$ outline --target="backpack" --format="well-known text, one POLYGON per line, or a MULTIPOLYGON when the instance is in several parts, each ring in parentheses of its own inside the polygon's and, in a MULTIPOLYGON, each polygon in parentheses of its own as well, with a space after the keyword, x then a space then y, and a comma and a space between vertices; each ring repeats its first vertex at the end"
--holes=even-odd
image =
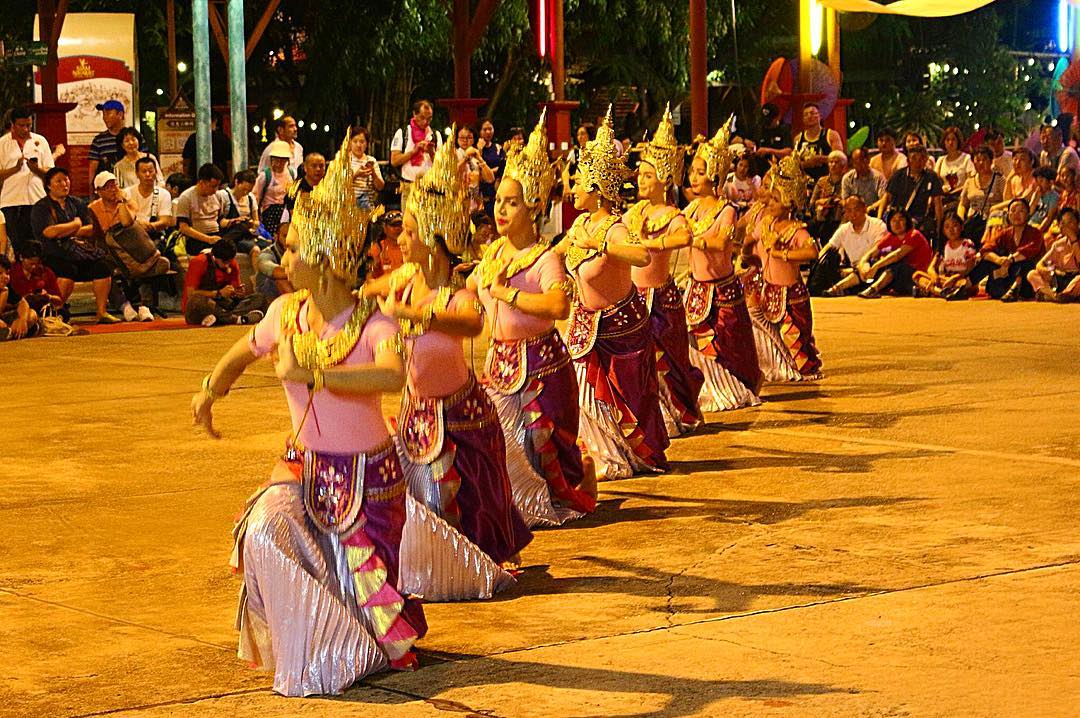
MULTIPOLYGON (((261 208, 265 194, 271 183, 272 179, 272 174, 270 166, 263 169, 264 176, 264 185, 261 191, 258 199, 257 206, 261 208)), ((286 168, 291 179, 295 181, 297 174, 291 166, 286 168)), ((231 200, 231 193, 230 195, 230 202, 231 200)))

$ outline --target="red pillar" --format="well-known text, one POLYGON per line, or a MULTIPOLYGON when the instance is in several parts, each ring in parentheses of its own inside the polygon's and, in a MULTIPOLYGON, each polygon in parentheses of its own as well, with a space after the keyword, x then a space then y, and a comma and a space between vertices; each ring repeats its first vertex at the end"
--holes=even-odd
POLYGON ((691 132, 694 137, 701 135, 707 137, 709 133, 708 114, 707 63, 706 0, 689 0, 690 4, 689 31, 690 63, 691 115, 691 132))

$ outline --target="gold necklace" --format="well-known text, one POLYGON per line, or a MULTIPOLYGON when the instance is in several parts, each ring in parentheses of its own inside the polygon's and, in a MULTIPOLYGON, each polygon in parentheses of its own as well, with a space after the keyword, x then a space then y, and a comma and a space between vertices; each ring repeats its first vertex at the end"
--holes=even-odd
POLYGON ((528 250, 516 258, 508 260, 500 260, 501 250, 511 242, 506 238, 502 238, 488 247, 475 271, 478 281, 478 287, 485 288, 491 286, 497 276, 504 270, 507 281, 520 272, 529 268, 551 247, 547 241, 538 239, 528 250))
POLYGON ((310 297, 310 291, 302 290, 293 293, 283 307, 281 318, 282 334, 293 333, 292 344, 298 364, 305 369, 314 370, 325 370, 340 363, 351 353, 359 339, 366 322, 374 310, 375 302, 370 298, 360 299, 343 328, 331 338, 322 341, 311 329, 301 330, 299 323, 299 312, 310 297))
POLYGON ((681 211, 678 207, 664 206, 664 210, 658 217, 647 213, 650 206, 648 200, 643 200, 632 207, 624 217, 624 222, 632 234, 641 237, 642 233, 652 236, 664 230, 681 211))
MULTIPOLYGON (((566 252, 566 263, 570 270, 574 271, 582 264, 598 255, 598 249, 586 249, 571 243, 566 252)), ((612 226, 618 222, 619 218, 611 215, 600 221, 598 225, 592 232, 588 232, 589 238, 599 246, 612 226)), ((587 222, 586 216, 582 215, 575 222, 571 229, 573 231, 584 229, 587 222)))
POLYGON ((699 219, 695 219, 694 214, 700 205, 700 200, 694 200, 685 212, 694 237, 700 236, 709 230, 716 221, 720 214, 726 207, 728 203, 723 200, 718 200, 714 206, 705 212, 704 216, 699 219))

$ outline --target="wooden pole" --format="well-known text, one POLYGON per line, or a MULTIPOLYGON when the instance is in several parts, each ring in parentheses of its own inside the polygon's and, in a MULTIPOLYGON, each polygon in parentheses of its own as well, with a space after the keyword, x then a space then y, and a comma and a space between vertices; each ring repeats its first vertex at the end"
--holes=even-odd
POLYGON ((565 60, 564 37, 564 0, 553 0, 554 10, 553 20, 555 28, 555 46, 552 50, 552 69, 553 91, 555 101, 560 102, 565 100, 565 60))
POLYGON ((693 136, 708 136, 709 131, 708 116, 707 60, 707 46, 706 23, 707 13, 706 0, 690 0, 690 43, 691 132, 693 136))
POLYGON ((167 47, 169 78, 169 92, 170 102, 175 99, 178 93, 178 80, 176 42, 175 9, 175 0, 167 0, 166 6, 167 26, 167 47))

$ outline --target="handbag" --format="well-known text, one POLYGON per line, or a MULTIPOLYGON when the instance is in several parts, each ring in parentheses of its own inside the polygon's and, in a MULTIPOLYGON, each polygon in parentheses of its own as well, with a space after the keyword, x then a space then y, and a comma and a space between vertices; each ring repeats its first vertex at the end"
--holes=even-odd
MULTIPOLYGON (((56 239, 57 245, 63 257, 78 262, 92 262, 104 259, 106 255, 105 250, 95 240, 74 236, 56 239)), ((50 200, 49 202, 52 219, 54 224, 61 224, 55 201, 50 200)))
POLYGON ((993 191, 994 185, 999 175, 997 172, 993 172, 990 182, 984 195, 984 199, 981 207, 978 213, 969 214, 964 221, 961 236, 972 241, 978 247, 985 232, 988 219, 985 215, 990 196, 993 191))

